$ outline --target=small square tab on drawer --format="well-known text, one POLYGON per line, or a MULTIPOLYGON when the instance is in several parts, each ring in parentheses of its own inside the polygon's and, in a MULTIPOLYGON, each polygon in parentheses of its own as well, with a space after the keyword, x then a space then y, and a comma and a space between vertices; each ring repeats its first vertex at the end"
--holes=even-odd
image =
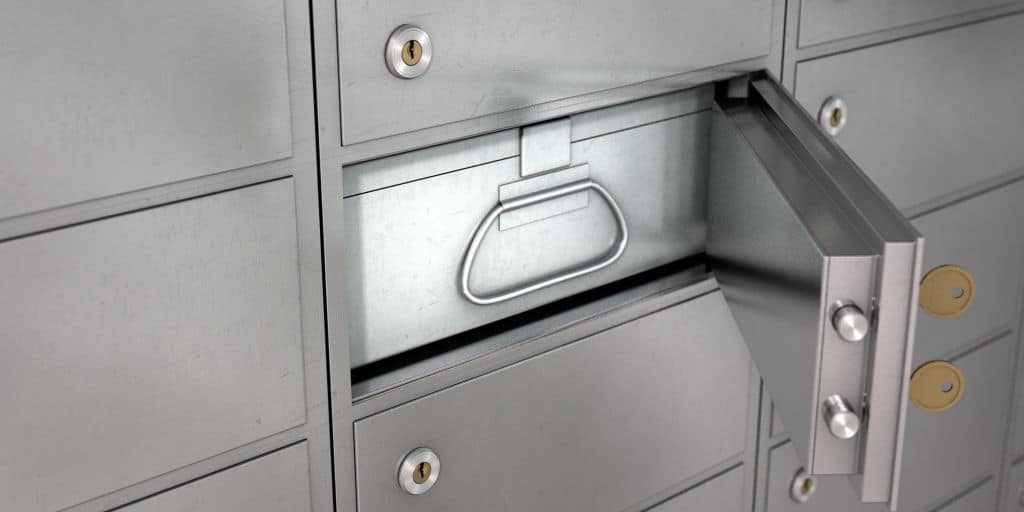
POLYGON ((568 167, 571 163, 571 125, 569 117, 522 128, 521 143, 521 169, 520 173, 523 177, 559 168, 568 167))

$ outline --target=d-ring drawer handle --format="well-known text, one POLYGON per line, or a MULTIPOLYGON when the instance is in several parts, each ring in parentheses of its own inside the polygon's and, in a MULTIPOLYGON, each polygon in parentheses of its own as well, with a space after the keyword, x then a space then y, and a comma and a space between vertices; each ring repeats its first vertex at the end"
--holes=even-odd
POLYGON ((579 277, 598 271, 616 262, 624 252, 628 239, 628 230, 622 210, 604 187, 591 180, 581 180, 550 189, 533 193, 501 202, 491 210, 477 226, 464 257, 460 271, 460 286, 462 295, 474 304, 485 305, 499 303, 579 277), (603 258, 591 264, 569 269, 562 273, 527 284, 498 294, 482 296, 478 295, 471 290, 469 282, 474 261, 480 246, 491 226, 501 214, 590 189, 596 191, 608 205, 616 220, 618 228, 618 237, 613 249, 603 258))

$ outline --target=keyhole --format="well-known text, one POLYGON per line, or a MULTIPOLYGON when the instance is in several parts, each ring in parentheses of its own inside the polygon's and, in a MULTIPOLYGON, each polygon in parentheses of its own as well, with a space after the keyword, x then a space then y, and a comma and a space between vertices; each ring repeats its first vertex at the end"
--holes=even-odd
POLYGON ((842 111, 838 108, 834 108, 830 114, 829 121, 830 125, 834 128, 839 126, 842 121, 843 115, 842 111))
POLYGON ((954 387, 952 383, 947 381, 942 384, 940 388, 943 393, 948 393, 952 391, 954 387))
POLYGON ((813 481, 809 478, 805 478, 800 487, 800 492, 804 495, 809 495, 813 488, 813 481))
POLYGON ((422 484, 427 481, 431 474, 432 469, 430 464, 426 462, 420 462, 416 467, 413 473, 413 481, 417 484, 422 484))
POLYGON ((954 299, 959 299, 963 297, 965 292, 964 288, 956 287, 952 289, 951 294, 954 299))
POLYGON ((409 66, 414 66, 418 64, 422 57, 422 46, 420 42, 416 40, 408 40, 403 46, 402 55, 402 59, 405 64, 409 66))

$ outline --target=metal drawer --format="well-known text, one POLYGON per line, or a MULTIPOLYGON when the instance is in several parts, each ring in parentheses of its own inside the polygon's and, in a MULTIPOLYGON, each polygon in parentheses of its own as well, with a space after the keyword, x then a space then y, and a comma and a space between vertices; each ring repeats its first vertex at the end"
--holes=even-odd
POLYGON ((534 1, 494 4, 468 0, 448 0, 441 9, 428 9, 414 0, 398 0, 386 3, 345 0, 337 2, 337 15, 343 143, 349 144, 545 103, 770 54, 773 9, 773 0, 659 0, 647 2, 642 10, 613 0, 590 0, 585 5, 534 1), (392 32, 403 23, 421 27, 429 35, 431 52, 430 67, 424 75, 406 81, 390 74, 382 52, 392 32))
POLYGON ((1020 303, 1021 263, 1024 259, 1024 240, 1021 223, 1024 218, 1024 182, 1017 182, 916 219, 912 222, 928 240, 923 261, 923 273, 937 266, 955 263, 970 271, 976 284, 976 292, 971 307, 959 317, 948 319, 936 318, 919 309, 915 364, 948 355, 962 345, 977 341, 1006 329, 1015 329, 1020 303))
POLYGON ((220 512, 235 511, 258 512, 307 512, 311 511, 307 444, 300 443, 140 501, 116 510, 123 512, 220 512))
MULTIPOLYGON (((795 96, 811 112, 816 113, 830 96, 842 98, 848 106, 847 121, 836 140, 901 209, 907 209, 1024 167, 1024 145, 1019 143, 1019 134, 1024 132, 1024 106, 1017 99, 1024 76, 1024 15, 1016 15, 797 64, 795 96)), ((849 5, 852 10, 866 9, 862 5, 849 5)))
MULTIPOLYGON (((641 150, 655 140, 657 151, 634 151, 622 140, 602 147, 598 137, 577 141, 571 152, 575 160, 621 162, 610 174, 591 175, 570 185, 502 199, 494 206, 494 187, 505 179, 516 179, 516 165, 503 160, 488 165, 484 177, 500 176, 481 190, 472 187, 471 173, 457 171, 414 183, 443 182, 432 198, 401 185, 346 199, 375 195, 394 198, 373 212, 346 202, 347 247, 363 245, 362 252, 346 257, 350 321, 365 318, 369 305, 392 313, 380 322, 381 329, 412 319, 432 328, 467 314, 495 318, 506 308, 592 284, 585 280, 635 272, 636 267, 615 267, 627 259, 661 253, 668 257, 703 250, 797 450, 811 473, 859 475, 858 491, 863 500, 895 503, 906 413, 906 380, 911 361, 922 241, 915 229, 779 85, 759 73, 717 86, 713 110, 644 127, 663 131, 623 130, 606 137, 642 138, 641 150), (552 222, 566 222, 570 229, 546 234, 542 242, 563 253, 576 248, 572 237, 606 228, 601 238, 612 247, 596 264, 564 270, 565 261, 537 281, 520 281, 521 261, 542 261, 540 242, 514 244, 497 253, 493 283, 512 287, 479 289, 471 271, 482 240, 515 240, 490 226, 499 214, 564 198, 559 191, 577 192, 593 188, 605 192, 590 195, 590 206, 508 231, 520 234, 552 222), (563 221, 602 202, 613 205, 612 195, 622 198, 624 216, 613 215, 611 205, 602 210, 605 223, 563 221), (445 215, 460 215, 465 209, 483 220, 457 234, 437 231, 448 226, 445 215), (642 168, 669 155, 678 168, 654 165, 655 188, 647 192, 642 168), (409 218, 369 230, 366 223, 393 215, 396 210, 409 218), (872 414, 862 429, 856 428, 864 408, 870 406, 872 414), (400 280, 386 274, 397 267, 412 267, 400 280), (434 301, 456 305, 421 314, 434 301), (393 287, 387 294, 373 290, 380 284, 393 287), (682 250, 658 252, 669 243, 682 250), (618 196, 619 182, 631 193, 618 196), (598 179, 614 184, 601 189, 598 179), (411 205, 425 205, 409 215, 411 205), (367 302, 366 293, 380 295, 367 302)), ((564 170, 529 178, 548 179, 564 170)))
POLYGON ((11 472, 0 478, 0 510, 58 510, 283 431, 305 422, 304 371, 300 325, 297 243, 292 179, 284 179, 15 240, 0 245, 0 281, 6 286, 0 297, 0 324, 5 328, 0 350, 0 388, 19 391, 0 393, 0 410, 9 411, 0 422, 0 452, 11 472))
POLYGON ((91 5, 65 0, 39 2, 4 2, 0 9, 1 19, 14 20, 0 34, 0 93, 0 106, 5 118, 0 125, 0 152, 5 160, 0 175, 0 218, 11 216, 287 158, 292 155, 291 88, 299 83, 290 73, 285 23, 308 5, 290 0, 261 0, 146 2, 120 0, 91 5), (44 46, 40 34, 46 34, 44 46))
MULTIPOLYGON (((560 142, 571 155, 571 166, 587 165, 524 178, 520 176, 522 156, 514 156, 456 171, 429 163, 440 149, 455 166, 463 164, 460 142, 449 148, 434 148, 346 169, 346 185, 375 189, 344 198, 346 301, 352 366, 359 366, 702 251, 705 235, 710 89, 685 94, 666 106, 658 98, 633 105, 641 111, 648 102, 687 114, 645 125, 647 119, 625 120, 614 109, 600 117, 601 111, 567 120, 577 135, 591 135, 571 143, 568 131, 560 142), (629 229, 625 252, 606 269, 513 299, 483 306, 470 302, 455 285, 466 257, 467 243, 484 218, 498 204, 533 191, 555 188, 580 179, 589 179, 603 186, 620 210, 629 229), (388 187, 374 175, 413 180, 388 187), (612 133, 584 133, 596 125, 612 133), (615 131, 624 122, 643 126, 615 131), (424 169, 433 169, 434 177, 420 178, 424 169)), ((471 261, 470 288, 478 293, 497 293, 596 259, 614 249, 622 230, 609 202, 596 193, 584 191, 500 216, 493 229, 487 230, 479 251, 471 261), (538 213, 532 218, 512 219, 509 215, 538 213)), ((480 141, 488 148, 493 137, 480 141)))
POLYGON ((1007 336, 954 360, 964 374, 966 383, 963 397, 955 407, 941 414, 930 413, 911 407, 907 424, 907 432, 901 480, 900 506, 908 510, 920 510, 936 505, 935 500, 943 496, 952 496, 988 475, 1001 471, 1004 453, 1004 443, 1009 417, 1009 407, 1016 341, 1015 336, 1007 336))
POLYGON ((619 511, 745 452, 752 408, 751 362, 721 294, 716 292, 667 309, 354 423, 359 508, 360 512, 482 510, 574 510, 619 511), (396 485, 396 462, 416 447, 430 447, 440 458, 441 470, 435 486, 423 495, 409 495, 396 485))
POLYGON ((745 471, 743 467, 737 467, 702 484, 662 503, 648 510, 647 512, 703 512, 707 511, 724 512, 740 512, 746 510, 743 501, 743 492, 745 471))
POLYGON ((1006 475, 1003 502, 1001 509, 1002 512, 1017 512, 1024 511, 1024 458, 1012 467, 1006 475))
POLYGON ((800 5, 799 46, 806 46, 834 40, 961 14, 992 7, 1015 3, 1007 0, 902 0, 898 2, 867 2, 855 3, 842 0, 801 0, 800 5))
POLYGON ((790 442, 771 449, 768 458, 768 486, 764 511, 769 512, 885 512, 889 509, 881 504, 872 504, 862 503, 849 479, 838 476, 826 476, 812 477, 810 487, 803 487, 803 478, 796 480, 803 468, 790 442))

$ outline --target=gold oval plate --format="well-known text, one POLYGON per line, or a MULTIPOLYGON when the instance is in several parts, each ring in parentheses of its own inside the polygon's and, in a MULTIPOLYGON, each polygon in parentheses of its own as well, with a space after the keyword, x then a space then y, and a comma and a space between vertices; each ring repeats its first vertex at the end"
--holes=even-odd
POLYGON ((973 302, 976 289, 974 278, 968 271, 958 265, 943 265, 934 268, 927 273, 922 280, 919 293, 919 304, 922 309, 931 316, 942 319, 950 319, 958 317, 968 310, 973 302))
POLYGON ((909 393, 911 401, 922 410, 929 412, 942 412, 952 407, 962 398, 964 387, 964 376, 958 367, 946 361, 931 361, 917 368, 911 376, 909 393))

